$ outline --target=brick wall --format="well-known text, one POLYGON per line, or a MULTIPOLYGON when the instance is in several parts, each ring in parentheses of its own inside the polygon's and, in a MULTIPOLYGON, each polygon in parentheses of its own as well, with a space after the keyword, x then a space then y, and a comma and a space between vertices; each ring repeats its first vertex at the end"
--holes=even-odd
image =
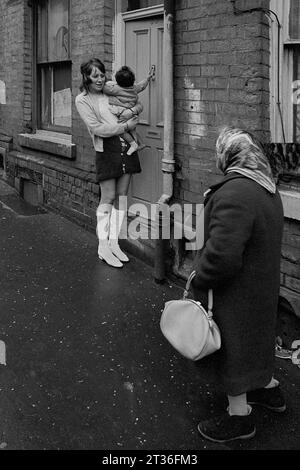
MULTIPOLYGON (((0 79, 4 81, 6 85, 6 104, 0 105, 0 127, 14 136, 25 129, 23 118, 27 121, 31 119, 30 113, 23 111, 25 103, 24 84, 28 82, 31 72, 28 68, 28 60, 29 46, 27 33, 28 29, 28 18, 26 21, 26 38, 25 35, 25 18, 26 10, 29 8, 24 0, 11 0, 7 1, 1 0, 0 5, 2 20, 0 24, 0 37, 2 44, 1 51, 2 51, 0 63, 0 79)), ((28 102, 26 97, 26 106, 28 102)))
MULTIPOLYGON (((3 81, 4 79, 3 56, 4 58, 4 16, 2 12, 4 12, 4 4, 4 0, 0 0, 0 9, 1 13, 0 18, 0 80, 3 81)), ((1 116, 1 112, 0 115, 0 127, 1 125, 1 120, 2 122, 1 116)), ((0 106, 1 108, 1 103, 0 106)))
POLYGON ((300 292, 300 228, 300 224, 294 221, 290 220, 286 220, 284 231, 283 241, 282 248, 282 265, 281 269, 282 273, 282 285, 283 285, 295 291, 300 292))
MULTIPOLYGON (((253 131, 264 140, 269 140, 269 94, 268 90, 269 68, 269 31, 268 20, 262 12, 234 16, 231 3, 220 0, 180 0, 176 2, 175 41, 175 136, 177 168, 175 191, 176 199, 186 202, 201 202, 203 191, 219 177, 215 169, 214 153, 216 137, 222 125, 236 125, 253 131)), ((249 2, 237 2, 238 8, 268 6, 268 1, 253 0, 249 2)))
POLYGON ((282 296, 289 302, 297 316, 300 318, 300 225, 299 221, 289 219, 285 219, 282 247, 281 276, 282 296))
POLYGON ((94 229, 96 224, 95 212, 99 202, 99 186, 95 181, 95 174, 75 168, 67 167, 60 163, 49 160, 41 161, 40 157, 32 155, 28 155, 18 151, 11 151, 8 163, 8 181, 11 185, 16 187, 22 196, 22 186, 24 180, 29 181, 39 186, 40 201, 36 201, 56 211, 89 229, 94 229))
POLYGON ((32 129, 32 62, 32 49, 33 45, 32 24, 32 10, 27 1, 24 5, 24 31, 23 54, 24 66, 23 88, 24 92, 23 101, 24 106, 23 113, 23 126, 26 132, 30 132, 32 129))

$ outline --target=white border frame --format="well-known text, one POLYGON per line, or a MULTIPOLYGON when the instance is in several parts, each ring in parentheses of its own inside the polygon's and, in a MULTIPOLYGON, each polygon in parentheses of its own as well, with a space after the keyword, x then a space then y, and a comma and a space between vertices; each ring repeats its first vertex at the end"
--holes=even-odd
POLYGON ((115 0, 115 16, 113 29, 114 39, 114 60, 112 65, 112 69, 113 73, 123 64, 125 55, 125 22, 154 16, 163 16, 164 12, 164 3, 154 6, 137 10, 122 13, 121 6, 122 0, 115 0))

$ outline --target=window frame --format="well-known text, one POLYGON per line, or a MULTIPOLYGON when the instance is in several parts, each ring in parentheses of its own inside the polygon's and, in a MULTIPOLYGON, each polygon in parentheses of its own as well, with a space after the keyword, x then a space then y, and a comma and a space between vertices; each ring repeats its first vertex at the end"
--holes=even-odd
MULTIPOLYGON (((42 87, 41 72, 42 68, 49 67, 52 71, 52 81, 53 79, 53 71, 55 67, 64 64, 70 65, 70 73, 72 78, 71 42, 71 30, 70 26, 71 14, 71 1, 68 0, 68 19, 69 41, 69 58, 64 60, 50 61, 38 61, 38 2, 33 2, 33 7, 32 11, 33 19, 33 101, 32 99, 33 106, 32 110, 33 124, 33 130, 35 131, 39 129, 47 131, 58 132, 64 134, 72 134, 72 125, 68 126, 63 126, 52 124, 47 125, 42 122, 42 87)), ((53 83, 51 86, 51 92, 53 92, 53 83)), ((52 97, 50 97, 51 105, 52 107, 52 97)))
MULTIPOLYGON (((298 79, 298 77, 300 69, 300 40, 294 45, 293 50, 294 52, 297 51, 297 58, 293 57, 293 72, 295 82, 300 80, 300 75, 298 79)), ((292 108, 293 118, 293 122, 292 120, 293 126, 293 136, 296 136, 297 130, 296 132, 297 125, 298 123, 298 127, 300 126, 300 122, 296 122, 299 120, 300 114, 300 110, 299 108, 300 104, 296 105, 294 104, 292 108), (297 120, 297 116, 298 114, 298 118, 297 120)), ((299 101, 299 96, 298 99, 299 101)), ((300 144, 300 139, 299 142, 300 144)))
POLYGON ((277 103, 278 88, 279 86, 279 96, 281 107, 285 139, 287 143, 296 142, 295 135, 295 129, 296 123, 294 118, 296 111, 292 100, 294 91, 292 87, 295 75, 295 68, 294 51, 300 47, 300 40, 290 39, 289 34, 289 24, 291 4, 291 0, 270 0, 270 9, 277 13, 281 26, 280 31, 280 42, 278 51, 278 27, 275 21, 271 22, 270 35, 271 59, 270 82, 270 105, 271 131, 272 141, 278 143, 283 143, 284 141, 280 116, 277 103), (278 81, 278 54, 279 56, 279 63, 280 71, 279 84, 278 81))

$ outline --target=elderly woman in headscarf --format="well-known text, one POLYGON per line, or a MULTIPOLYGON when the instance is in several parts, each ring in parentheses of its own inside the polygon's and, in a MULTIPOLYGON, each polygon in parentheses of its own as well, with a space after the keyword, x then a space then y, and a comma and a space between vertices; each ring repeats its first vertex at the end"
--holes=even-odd
POLYGON ((206 192, 205 209, 204 246, 196 255, 194 266, 197 274, 192 283, 195 298, 207 306, 207 291, 213 288, 214 304, 214 318, 221 331, 222 345, 220 350, 211 356, 217 377, 228 398, 229 405, 224 414, 199 423, 198 430, 203 437, 216 442, 225 442, 236 439, 244 439, 254 437, 256 430, 251 405, 260 405, 277 412, 285 411, 286 405, 278 382, 274 377, 276 319, 280 281, 280 262, 283 225, 283 211, 281 199, 275 184, 269 162, 259 141, 247 131, 233 128, 225 128, 219 136, 216 146, 217 167, 223 172, 224 178, 206 192))

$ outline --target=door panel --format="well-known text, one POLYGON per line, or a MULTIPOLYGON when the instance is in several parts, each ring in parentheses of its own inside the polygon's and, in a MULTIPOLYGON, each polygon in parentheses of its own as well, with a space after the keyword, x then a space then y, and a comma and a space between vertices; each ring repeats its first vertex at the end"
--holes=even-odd
POLYGON ((162 180, 161 161, 163 154, 163 82, 162 78, 163 62, 163 19, 156 17, 142 20, 127 21, 125 24, 126 30, 126 37, 125 50, 126 52, 125 63, 135 71, 137 82, 143 79, 147 76, 152 65, 155 65, 155 78, 144 91, 139 94, 139 99, 143 105, 143 111, 140 115, 140 120, 137 130, 142 140, 147 146, 144 150, 140 151, 139 155, 142 169, 142 173, 133 176, 129 196, 129 205, 135 203, 143 203, 148 206, 152 203, 156 203, 160 196, 162 191, 162 180))
MULTIPOLYGON (((132 67, 136 74, 136 80, 140 82, 140 78, 145 78, 149 69, 150 42, 151 38, 151 33, 150 29, 140 30, 138 29, 133 31, 133 33, 129 39, 129 51, 135 52, 133 59, 135 60, 135 67, 132 65, 131 60, 129 66, 132 67)), ((139 94, 139 99, 143 105, 144 109, 140 116, 140 123, 150 125, 150 91, 148 87, 145 91, 139 94)), ((126 63, 128 64, 128 60, 126 63)))

